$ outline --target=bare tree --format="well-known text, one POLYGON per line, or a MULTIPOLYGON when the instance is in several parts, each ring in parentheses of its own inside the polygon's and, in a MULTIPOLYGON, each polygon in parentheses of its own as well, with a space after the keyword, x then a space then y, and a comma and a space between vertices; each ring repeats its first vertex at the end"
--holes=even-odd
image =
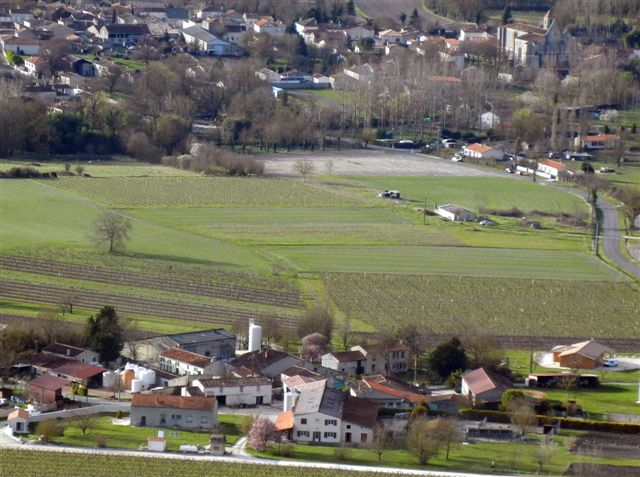
POLYGON ((398 334, 400 339, 409 347, 413 358, 414 382, 417 382, 417 373, 419 365, 419 360, 426 350, 428 339, 432 332, 425 324, 413 322, 409 324, 400 330, 398 334))
POLYGON ((113 212, 106 212, 98 218, 94 224, 94 233, 93 238, 94 242, 100 246, 106 246, 109 253, 112 253, 124 250, 125 246, 125 242, 129 239, 129 233, 131 229, 131 223, 129 219, 123 216, 113 212))
POLYGON ((441 443, 436 437, 432 435, 430 421, 421 418, 414 421, 410 426, 407 435, 407 445, 410 453, 417 457, 420 464, 424 465, 428 464, 429 460, 433 457, 437 455, 440 449, 441 443))
POLYGON ((299 174, 302 177, 303 181, 307 178, 305 177, 310 174, 314 169, 314 165, 312 161, 308 159, 302 159, 295 162, 293 167, 295 172, 299 174))
POLYGON ((376 454, 380 463, 383 454, 390 446, 392 442, 391 435, 384 425, 380 421, 375 425, 373 433, 373 438, 370 447, 376 454))
POLYGON ((73 422, 75 426, 81 431, 83 436, 85 435, 87 431, 96 427, 97 421, 95 415, 91 414, 83 414, 74 418, 73 422))
POLYGON ((444 419, 437 419, 430 424, 432 424, 431 429, 432 434, 443 444, 446 450, 446 458, 448 461, 450 451, 452 447, 463 442, 465 435, 458 425, 455 419, 449 418, 444 419))
POLYGON ((539 467, 539 473, 542 473, 544 470, 544 465, 550 462, 553 458, 555 454, 556 449, 553 440, 545 439, 540 442, 538 449, 534 452, 533 457, 534 461, 539 467))
POLYGON ((523 438, 526 434, 537 422, 537 416, 532 405, 527 402, 523 399, 518 399, 513 401, 509 406, 508 413, 510 417, 512 424, 519 429, 523 438))
POLYGON ((60 306, 64 315, 67 310, 68 310, 70 314, 73 314, 73 307, 78 298, 78 294, 70 291, 63 294, 60 299, 60 306))

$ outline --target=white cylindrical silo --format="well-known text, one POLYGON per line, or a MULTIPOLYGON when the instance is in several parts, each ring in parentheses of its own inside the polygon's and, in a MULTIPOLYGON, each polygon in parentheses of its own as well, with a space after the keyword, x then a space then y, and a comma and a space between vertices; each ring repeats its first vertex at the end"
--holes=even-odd
POLYGON ((155 371, 149 369, 145 369, 142 373, 141 375, 141 379, 144 387, 144 389, 149 389, 155 386, 156 379, 156 375, 155 371))
POLYGON ((137 365, 133 363, 126 363, 125 367, 125 371, 128 370, 135 370, 137 367, 137 365))
POLYGON ((137 379, 133 379, 131 382, 131 392, 134 393, 138 393, 142 391, 142 387, 143 385, 142 381, 137 379))
POLYGON ((103 373, 103 387, 107 388, 111 388, 113 385, 115 377, 115 373, 113 371, 109 370, 103 373))
POLYGON ((256 351, 261 349, 262 330, 261 326, 257 325, 251 319, 249 327, 249 343, 248 350, 249 352, 256 351))

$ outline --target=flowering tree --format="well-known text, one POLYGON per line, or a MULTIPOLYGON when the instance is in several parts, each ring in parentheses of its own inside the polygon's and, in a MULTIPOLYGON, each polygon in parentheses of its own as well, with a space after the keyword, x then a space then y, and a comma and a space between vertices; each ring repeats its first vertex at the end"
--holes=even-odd
POLYGON ((276 433, 275 424, 268 418, 264 416, 260 416, 255 419, 249 432, 248 445, 252 448, 259 452, 261 452, 265 450, 267 442, 274 439, 276 433))
POLYGON ((319 361, 329 342, 329 339, 325 336, 319 333, 313 333, 302 338, 302 345, 301 354, 302 358, 308 361, 315 362, 319 361))

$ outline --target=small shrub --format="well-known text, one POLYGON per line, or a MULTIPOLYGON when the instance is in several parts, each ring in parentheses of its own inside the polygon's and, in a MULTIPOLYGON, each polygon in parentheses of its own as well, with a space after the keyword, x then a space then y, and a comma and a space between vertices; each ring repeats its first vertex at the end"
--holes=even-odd
POLYGON ((271 452, 273 456, 287 457, 291 457, 294 453, 294 445, 290 443, 279 443, 271 448, 271 452))
POLYGON ((121 419, 122 418, 124 414, 122 410, 118 410, 116 413, 115 417, 118 419, 121 419))
POLYGON ((95 437, 96 447, 101 448, 106 448, 107 446, 107 440, 106 436, 102 435, 96 435, 95 437))
POLYGON ((40 439, 44 442, 51 442, 54 437, 61 437, 64 433, 64 427, 59 421, 55 420, 40 421, 36 426, 35 433, 40 436, 40 439))

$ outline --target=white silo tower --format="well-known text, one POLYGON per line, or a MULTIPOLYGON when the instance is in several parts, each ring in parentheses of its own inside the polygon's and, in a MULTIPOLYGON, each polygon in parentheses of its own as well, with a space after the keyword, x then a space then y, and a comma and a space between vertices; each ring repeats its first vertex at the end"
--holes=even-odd
POLYGON ((255 324, 253 320, 250 320, 249 329, 249 337, 248 352, 257 351, 261 349, 262 331, 261 326, 255 324))

